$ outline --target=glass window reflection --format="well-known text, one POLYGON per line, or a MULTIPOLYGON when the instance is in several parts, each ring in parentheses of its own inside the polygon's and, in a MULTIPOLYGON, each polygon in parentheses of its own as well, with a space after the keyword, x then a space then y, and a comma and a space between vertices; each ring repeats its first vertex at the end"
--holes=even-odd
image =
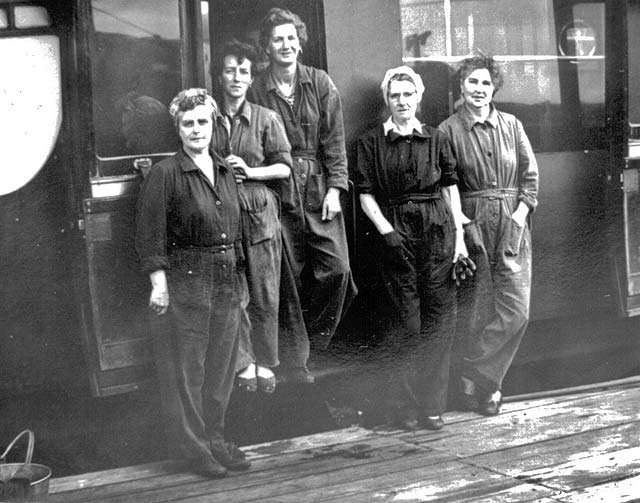
POLYGON ((15 26, 19 29, 24 29, 38 27, 47 27, 51 25, 51 20, 47 11, 46 8, 38 6, 16 6, 14 10, 15 26))
POLYGON ((604 83, 604 2, 583 2, 540 0, 400 0, 403 41, 403 59, 421 73, 427 88, 422 106, 423 120, 435 126, 453 112, 458 104, 459 91, 455 73, 458 61, 472 54, 491 54, 501 62, 505 76, 505 86, 496 94, 495 102, 501 110, 515 114, 522 122, 536 151, 555 151, 605 148, 604 83))
POLYGON ((9 27, 7 12, 5 9, 0 9, 0 29, 5 29, 9 27))
MULTIPOLYGON (((175 132, 169 118, 167 105, 180 89, 181 82, 180 35, 178 0, 156 0, 152 2, 141 0, 92 0, 92 9, 94 30, 92 44, 93 113, 97 154, 101 158, 171 152, 177 148, 175 132)), ((109 172, 118 169, 115 163, 103 164, 100 175, 122 174, 109 172)), ((128 169, 133 164, 127 163, 128 169)))

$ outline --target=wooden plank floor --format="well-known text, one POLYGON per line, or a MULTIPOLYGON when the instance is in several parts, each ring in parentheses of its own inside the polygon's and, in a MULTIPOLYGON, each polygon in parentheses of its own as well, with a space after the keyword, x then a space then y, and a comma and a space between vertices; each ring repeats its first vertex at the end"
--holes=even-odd
POLYGON ((446 428, 438 432, 423 430, 408 432, 387 428, 366 429, 357 427, 253 446, 243 449, 254 463, 251 470, 219 480, 209 480, 182 470, 180 463, 170 461, 51 480, 50 500, 54 502, 188 502, 192 503, 289 502, 333 502, 348 503, 371 502, 533 502, 540 503, 563 502, 640 502, 640 385, 626 385, 598 391, 505 404, 499 416, 488 418, 469 413, 449 413, 445 415, 446 428))

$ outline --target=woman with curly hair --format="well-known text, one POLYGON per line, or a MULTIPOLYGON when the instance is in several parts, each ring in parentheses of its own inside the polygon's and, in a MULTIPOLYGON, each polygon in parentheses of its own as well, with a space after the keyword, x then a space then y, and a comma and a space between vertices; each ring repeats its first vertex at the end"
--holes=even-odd
POLYGON ((194 471, 215 478, 225 476, 227 469, 244 470, 250 465, 239 449, 224 440, 224 417, 233 387, 238 355, 240 322, 247 317, 248 291, 242 263, 240 208, 234 171, 210 147, 216 104, 206 89, 182 90, 171 103, 169 110, 182 144, 180 151, 152 167, 140 192, 137 219, 136 245, 143 271, 149 274, 152 287, 149 305, 160 317, 161 325, 154 335, 154 350, 165 417, 169 453, 186 460, 194 471))
POLYGON ((529 216, 538 204, 538 166, 529 141, 520 121, 512 115, 497 110, 491 100, 504 82, 499 68, 493 57, 479 56, 463 60, 458 73, 463 103, 455 114, 440 124, 439 129, 449 137, 457 162, 466 242, 471 256, 478 268, 474 281, 461 289, 460 316, 455 354, 461 354, 459 364, 462 407, 487 415, 498 415, 502 401, 502 381, 520 344, 528 322, 531 284, 531 242, 529 216))

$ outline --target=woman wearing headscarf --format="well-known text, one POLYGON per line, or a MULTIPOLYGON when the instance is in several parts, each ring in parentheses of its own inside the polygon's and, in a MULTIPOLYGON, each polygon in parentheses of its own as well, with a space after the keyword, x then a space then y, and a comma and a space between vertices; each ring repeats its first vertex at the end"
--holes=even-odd
POLYGON ((478 265, 478 272, 473 282, 461 290, 460 319, 455 354, 460 353, 460 379, 462 408, 474 410, 484 415, 495 415, 499 413, 502 401, 502 382, 520 344, 528 322, 531 284, 531 241, 528 216, 537 206, 538 182, 538 166, 529 141, 520 121, 513 115, 498 111, 492 103, 493 97, 502 84, 503 78, 495 60, 489 56, 476 56, 463 61, 458 72, 463 103, 457 112, 438 126, 450 140, 457 161, 466 240, 473 258, 478 265))
POLYGON ((454 259, 467 256, 462 234, 460 201, 457 187, 456 164, 447 139, 443 133, 421 123, 415 116, 425 87, 421 79, 410 67, 403 66, 387 70, 381 86, 382 95, 392 114, 383 124, 359 138, 356 181, 361 207, 379 233, 379 272, 386 303, 390 307, 389 326, 383 343, 396 378, 392 392, 395 399, 396 417, 399 426, 410 429, 420 426, 430 429, 440 429, 444 425, 441 415, 445 411, 451 346, 453 338, 456 303, 456 286, 452 273, 454 259))

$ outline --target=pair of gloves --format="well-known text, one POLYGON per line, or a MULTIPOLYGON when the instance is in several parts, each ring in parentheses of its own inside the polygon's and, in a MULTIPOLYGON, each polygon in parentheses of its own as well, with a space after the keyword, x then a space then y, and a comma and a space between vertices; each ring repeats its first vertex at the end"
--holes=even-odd
MULTIPOLYGON (((476 265, 472 259, 468 256, 458 255, 453 264, 451 275, 457 286, 460 286, 461 282, 469 278, 473 277, 476 270, 476 265)), ((397 253, 398 260, 403 261, 405 257, 402 245, 403 243, 403 237, 395 230, 391 232, 383 235, 382 237, 386 245, 397 253)))
POLYGON ((476 270, 476 266, 474 262, 470 257, 466 257, 462 255, 458 255, 456 259, 453 264, 451 275, 457 286, 460 286, 461 282, 468 278, 473 277, 476 270))

